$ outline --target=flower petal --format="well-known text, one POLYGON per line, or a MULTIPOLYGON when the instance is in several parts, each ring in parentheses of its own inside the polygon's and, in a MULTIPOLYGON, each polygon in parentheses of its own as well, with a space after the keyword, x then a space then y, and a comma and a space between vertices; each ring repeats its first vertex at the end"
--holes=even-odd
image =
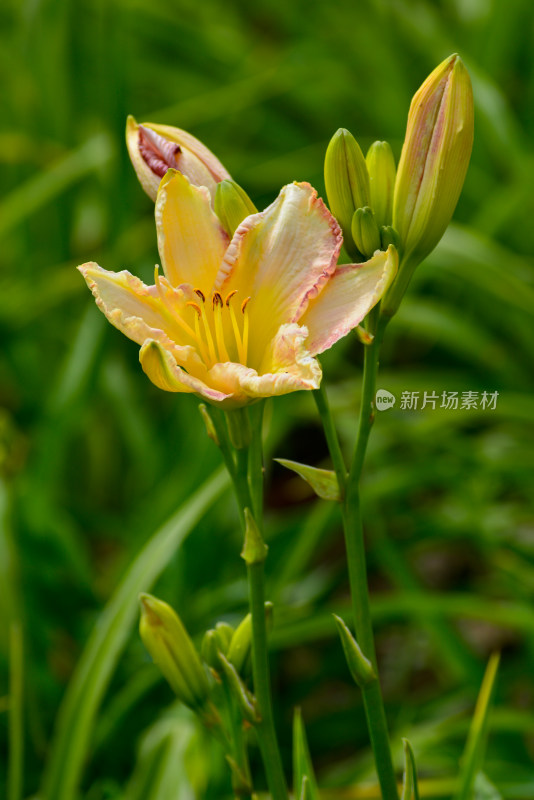
MULTIPOLYGON (((172 315, 159 294, 156 286, 147 286, 140 280, 126 271, 117 273, 103 269, 93 262, 77 267, 84 277, 96 300, 97 305, 111 323, 129 338, 141 345, 146 339, 153 339, 172 352, 190 370, 200 373, 207 371, 197 353, 194 341, 178 323, 176 317, 172 315)), ((162 287, 166 294, 171 294, 173 307, 178 312, 190 298, 191 287, 185 286, 175 289, 165 282, 162 287)), ((190 309, 190 316, 195 313, 190 309)))
POLYGON ((160 183, 156 202, 155 211, 159 250, 163 268, 166 276, 172 285, 177 286, 183 283, 188 283, 200 288, 206 293, 210 292, 229 242, 229 238, 210 206, 210 196, 207 188, 194 186, 179 172, 170 169, 160 183))
POLYGON ((161 346, 159 342, 148 338, 141 347, 139 359, 144 372, 158 388, 171 392, 195 393, 212 402, 220 402, 227 399, 230 395, 212 388, 202 381, 185 371, 179 366, 171 353, 161 346))
POLYGON ((247 217, 235 232, 216 280, 216 288, 220 290, 237 289, 241 298, 251 297, 249 311, 254 329, 254 340, 250 364, 259 364, 263 351, 282 323, 295 322, 334 271, 342 241, 342 234, 337 222, 308 183, 294 183, 283 187, 277 199, 263 212, 247 217))
POLYGON ((308 348, 311 355, 316 355, 328 349, 338 340, 359 324, 380 299, 394 278, 398 263, 398 255, 394 247, 390 246, 387 252, 378 252, 365 264, 353 264, 339 267, 319 296, 312 300, 307 310, 299 320, 299 324, 306 325, 309 331, 308 348))

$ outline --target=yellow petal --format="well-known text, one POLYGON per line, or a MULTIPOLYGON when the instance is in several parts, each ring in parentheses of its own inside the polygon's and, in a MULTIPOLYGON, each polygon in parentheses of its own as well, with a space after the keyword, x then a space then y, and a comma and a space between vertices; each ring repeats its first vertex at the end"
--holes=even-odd
POLYGON ((389 286, 396 272, 398 261, 397 251, 391 245, 386 252, 378 252, 370 260, 363 264, 354 264, 339 267, 318 297, 311 302, 308 308, 299 321, 299 325, 306 325, 309 331, 308 348, 312 355, 316 355, 326 350, 360 323, 379 300, 389 286))
MULTIPOLYGON (((171 351, 180 362, 197 373, 205 372, 205 368, 197 353, 193 340, 170 313, 160 296, 155 286, 148 286, 127 271, 117 273, 103 269, 93 262, 89 262, 78 268, 84 277, 96 300, 97 305, 111 323, 129 338, 140 345, 147 339, 157 340, 163 347, 171 351)), ((172 303, 175 309, 185 311, 185 305, 192 293, 191 287, 185 286, 175 289, 167 285, 167 293, 172 295, 172 303)))
POLYGON ((206 294, 210 292, 229 242, 229 238, 211 208, 209 192, 205 187, 194 186, 180 173, 170 169, 161 182, 156 202, 155 213, 158 236, 158 245, 164 271, 171 284, 175 286, 185 283, 201 288, 206 294))
POLYGON ((320 289, 334 271, 342 241, 341 231, 338 224, 308 183, 293 183, 284 187, 275 201, 263 212, 247 217, 237 230, 229 247, 215 285, 224 292, 236 288, 241 298, 251 297, 249 307, 251 330, 251 352, 249 363, 259 364, 264 350, 282 324, 295 321, 303 312, 309 301, 320 289))
POLYGON ((211 402, 220 402, 227 399, 230 395, 212 388, 201 380, 193 376, 178 366, 176 360, 170 352, 162 347, 158 341, 148 339, 141 348, 140 355, 140 362, 144 372, 158 388, 170 392, 195 393, 205 398, 211 402))

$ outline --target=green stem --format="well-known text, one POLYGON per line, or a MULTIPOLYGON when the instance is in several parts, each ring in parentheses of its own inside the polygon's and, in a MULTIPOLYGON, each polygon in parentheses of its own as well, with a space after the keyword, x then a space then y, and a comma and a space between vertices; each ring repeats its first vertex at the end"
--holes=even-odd
MULTIPOLYGON (((341 505, 353 615, 357 640, 364 654, 372 663, 378 676, 378 670, 371 618, 367 576, 365 547, 359 490, 359 484, 369 437, 374 419, 374 403, 380 346, 387 322, 380 320, 375 328, 373 342, 365 347, 361 406, 360 411, 356 444, 349 474, 345 473, 345 466, 334 424, 327 403, 325 391, 314 393, 318 409, 324 426, 327 443, 343 496, 341 505)), ((392 758, 384 706, 379 679, 361 688, 367 723, 383 800, 398 800, 398 792, 392 758)), ((377 312, 371 316, 370 323, 373 329, 377 312)))
MULTIPOLYGON (((274 724, 272 705, 265 611, 264 564, 260 563, 247 563, 247 572, 250 610, 252 617, 252 657, 254 692, 258 703, 261 720, 255 727, 269 789, 273 800, 288 800, 288 792, 274 724)), ((252 431, 252 440, 259 439, 254 445, 250 444, 235 451, 235 472, 232 477, 242 519, 244 525, 244 509, 248 508, 253 515, 255 506, 250 486, 256 486, 255 493, 260 480, 257 475, 251 480, 250 471, 261 469, 261 458, 257 457, 258 448, 261 455, 261 426, 255 426, 252 431)), ((261 530, 261 520, 254 516, 255 523, 261 530)))
POLYGON ((9 800, 21 800, 23 793, 23 668, 24 661, 23 652, 23 640, 21 627, 19 622, 12 622, 10 629, 10 683, 9 706, 9 751, 7 796, 9 800))

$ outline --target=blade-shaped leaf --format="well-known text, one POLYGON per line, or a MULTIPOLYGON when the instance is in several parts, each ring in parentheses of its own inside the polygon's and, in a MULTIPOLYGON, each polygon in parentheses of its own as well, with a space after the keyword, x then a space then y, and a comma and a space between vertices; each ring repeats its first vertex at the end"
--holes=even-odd
POLYGON ((472 800, 476 776, 482 766, 487 736, 488 718, 491 700, 499 663, 500 655, 496 652, 489 660, 478 697, 465 748, 462 756, 458 791, 455 796, 455 800, 472 800))
POLYGON ((334 471, 330 470, 321 469, 289 460, 277 458, 275 461, 296 473, 306 481, 320 498, 327 500, 340 501, 341 497, 337 477, 334 471))
POLYGON ((305 800, 319 800, 319 793, 310 754, 300 708, 296 708, 294 713, 293 732, 293 776, 295 797, 305 800))

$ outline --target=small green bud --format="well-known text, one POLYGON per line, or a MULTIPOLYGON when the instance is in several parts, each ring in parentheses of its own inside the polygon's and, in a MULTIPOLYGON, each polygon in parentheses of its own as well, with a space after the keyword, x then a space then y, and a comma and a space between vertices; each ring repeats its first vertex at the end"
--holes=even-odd
POLYGON ((249 612, 236 629, 227 652, 228 661, 233 664, 239 674, 242 674, 243 668, 247 658, 251 650, 252 632, 252 617, 249 612))
POLYGON ((353 216, 351 230, 354 241, 362 254, 369 260, 375 252, 381 248, 381 242, 379 229, 371 208, 367 206, 356 210, 353 216))
POLYGON ((140 635, 146 648, 179 699, 186 705, 197 712, 203 709, 209 694, 210 688, 207 675, 194 645, 179 617, 168 604, 148 594, 141 594, 140 598, 141 604, 140 635))
POLYGON ((336 615, 333 615, 339 632, 347 663, 352 676, 357 685, 361 687, 366 685, 376 680, 377 678, 374 668, 370 661, 366 658, 357 642, 342 619, 336 615))
POLYGON ((218 653, 221 652, 226 655, 231 641, 234 634, 234 629, 227 622, 217 622, 215 629, 207 630, 203 638, 201 648, 201 654, 204 661, 212 668, 217 669, 218 665, 218 653))
POLYGON ((261 717, 257 701, 255 697, 248 689, 235 668, 222 653, 219 653, 219 661, 222 666, 224 675, 233 696, 237 703, 243 717, 247 721, 251 724, 256 724, 261 721, 261 717))
POLYGON ((245 539, 242 551, 241 556, 248 566, 262 563, 266 560, 268 548, 263 539, 260 531, 249 509, 245 507, 244 511, 245 519, 245 539))
POLYGON ((392 218, 393 199, 396 171, 395 162, 390 145, 384 141, 377 141, 372 144, 366 156, 366 161, 369 174, 371 204, 378 226, 390 225, 392 218))
POLYGON ((349 131, 345 129, 339 129, 332 138, 328 146, 325 157, 324 173, 327 196, 332 213, 337 219, 343 231, 345 246, 350 255, 358 261, 360 260, 360 253, 352 238, 351 229, 352 220, 355 210, 370 204, 370 187, 369 176, 364 156, 358 143, 349 131))
POLYGON ((257 209, 248 195, 237 183, 231 180, 223 180, 216 186, 214 205, 214 209, 219 219, 229 235, 232 236, 237 228, 247 216, 257 213, 257 209))
POLYGON ((386 251, 388 247, 392 245, 400 252, 400 238, 396 230, 390 225, 380 227, 381 249, 386 251))
POLYGON ((219 440, 214 426, 213 421, 205 404, 201 403, 199 406, 199 410, 205 424, 207 436, 211 439, 219 447, 219 440))

